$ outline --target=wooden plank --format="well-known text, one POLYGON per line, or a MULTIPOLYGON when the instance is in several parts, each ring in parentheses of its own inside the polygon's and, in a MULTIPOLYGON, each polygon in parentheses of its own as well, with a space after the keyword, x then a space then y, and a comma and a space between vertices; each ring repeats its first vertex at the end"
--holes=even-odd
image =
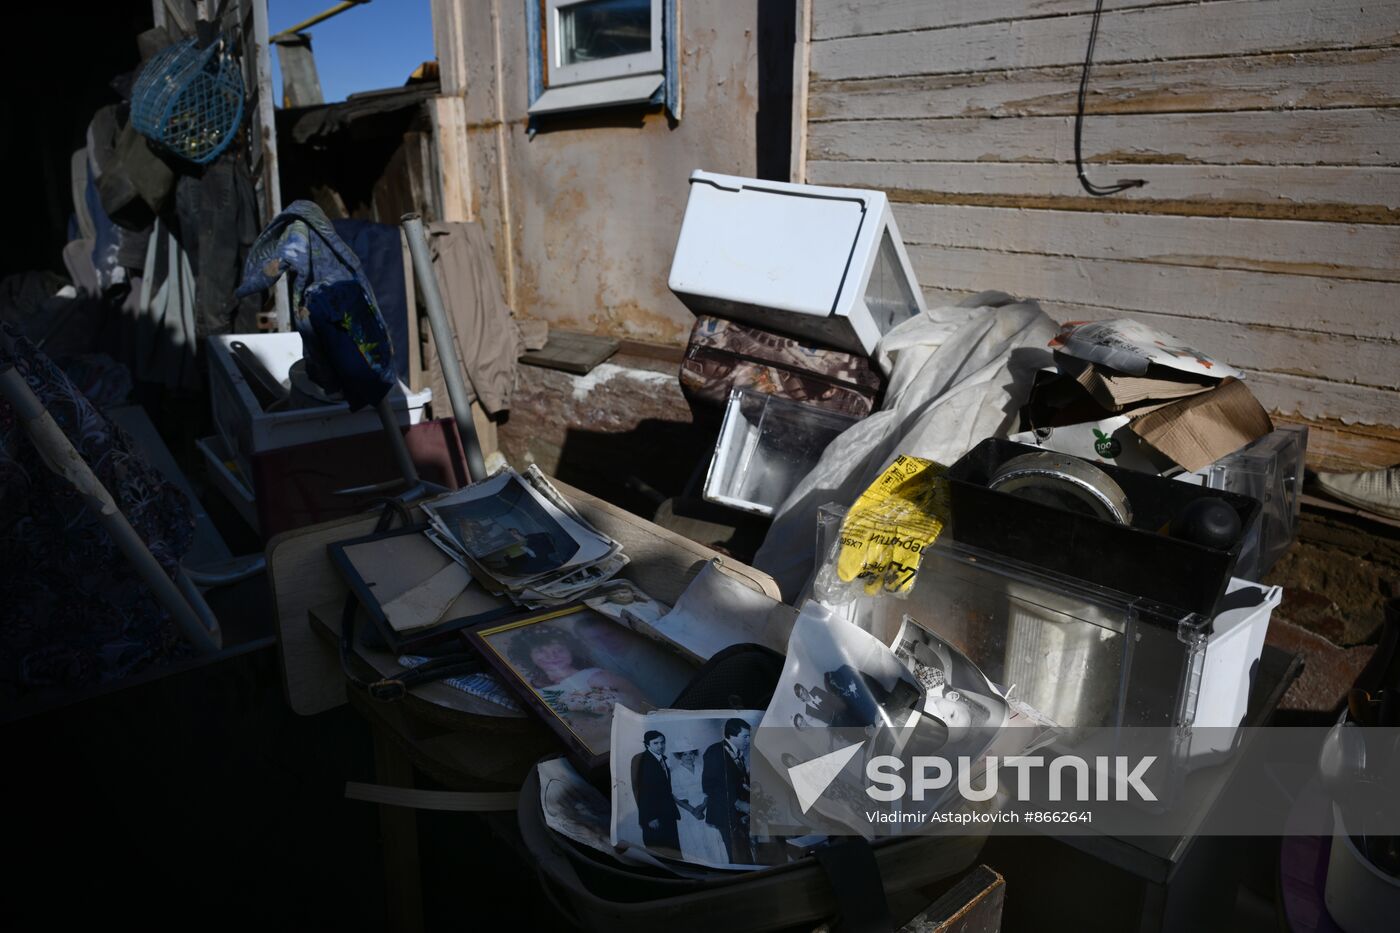
MULTIPOLYGON (((1394 165, 1400 162, 1400 109, 1352 109, 1213 113, 1172 116, 1116 114, 1091 117, 1085 124, 1083 144, 1085 160, 1139 163, 1394 165)), ((867 120, 812 123, 809 127, 809 160, 1015 162, 1073 162, 1073 117, 1027 117, 1001 120, 978 118, 867 120)))
MULTIPOLYGON (((1320 5, 1315 0, 1227 0, 1104 13, 1094 53, 1097 64, 1255 54, 1262 51, 1308 51, 1394 45, 1400 37, 1400 0, 1338 0, 1320 5)), ((823 80, 922 74, 950 74, 1078 64, 1083 61, 1092 15, 1085 14, 816 41, 812 48, 812 77, 823 80)))
MULTIPOLYGON (((1082 13, 1086 9, 1083 0, 942 0, 933 4, 927 0, 883 0, 873 3, 868 0, 813 0, 813 38, 823 39, 940 28, 1009 20, 1082 13)), ((1106 11, 1176 4, 1184 0, 1105 0, 1104 7, 1106 11)))
MULTIPOLYGON (((1272 413, 1305 420, 1329 419, 1348 425, 1371 425, 1394 426, 1400 421, 1400 394, 1392 389, 1353 384, 1311 376, 1242 367, 1247 375, 1247 384, 1263 406, 1272 413)), ((1188 339, 1189 330, 1180 326, 1175 319, 1171 324, 1173 335, 1188 339)), ((1155 324, 1154 316, 1129 311, 1123 315, 1140 319, 1155 324)), ((1201 339, 1201 346, 1209 352, 1215 345, 1201 339)), ((1042 303, 1048 314, 1056 303, 1042 303)), ((1400 449, 1399 444, 1386 449, 1400 449)))
POLYGON ((419 325, 419 315, 416 292, 416 278, 406 234, 400 224, 399 234, 401 253, 401 260, 405 285, 405 304, 408 329, 408 345, 405 349, 409 356, 409 384, 411 391, 420 392, 425 384, 423 362, 423 348, 419 325))
POLYGON ((1368 387, 1348 385, 1301 376, 1268 372, 1257 372, 1250 375, 1249 384, 1258 399, 1268 410, 1310 418, 1336 418, 1347 424, 1395 425, 1400 418, 1400 395, 1393 391, 1368 387))
MULTIPOLYGON (((1340 472, 1354 472, 1386 467, 1400 461, 1400 430, 1393 426, 1347 425, 1336 419, 1307 419, 1295 415, 1275 416, 1274 421, 1282 423, 1305 424, 1309 430, 1307 464, 1315 469, 1340 472)), ((1311 498, 1305 495, 1304 502, 1311 498)))
MULTIPOLYGON (((1216 112, 1248 110, 1400 105, 1400 49, 1389 48, 1296 54, 1265 54, 1236 57, 1129 63, 1094 67, 1086 108, 1089 114, 1120 113, 1216 112)), ((1069 115, 1076 113, 1081 68, 1074 66, 965 74, 913 76, 812 83, 809 92, 809 118, 814 121, 881 118, 994 117, 1069 115)))
POLYGON ((795 40, 793 53, 792 116, 789 182, 802 183, 806 180, 807 132, 810 110, 809 102, 811 34, 813 23, 813 0, 796 0, 795 40))
MULTIPOLYGON (((1400 343, 1297 330, 1281 322, 1275 326, 1233 323, 1212 319, 1038 299, 1044 311, 1059 322, 1127 317, 1139 320, 1185 343, 1205 351, 1230 364, 1252 371, 1269 371, 1386 389, 1400 389, 1400 343)), ((950 304, 965 298, 968 293, 925 288, 925 299, 933 305, 950 304)))
POLYGON ((441 206, 441 219, 448 221, 470 221, 476 218, 473 210, 471 161, 468 148, 462 97, 441 96, 431 99, 429 108, 433 129, 433 137, 437 147, 438 191, 437 199, 441 206))
POLYGON ((931 203, 958 203, 1117 211, 1167 212, 1185 214, 1365 221, 1369 223, 1400 223, 1400 169, 1388 167, 1290 166, 1229 166, 1094 164, 1090 177, 1114 179, 1134 176, 1148 181, 1146 186, 1103 198, 1092 198, 1083 191, 1070 165, 1025 163, 814 161, 807 164, 807 181, 817 184, 873 188, 887 192, 892 200, 931 203))
POLYGON ((580 375, 586 374, 610 357, 618 350, 620 343, 616 338, 551 329, 545 346, 538 350, 527 350, 520 358, 521 363, 559 370, 580 375))
MULTIPOLYGON (((255 60, 257 80, 256 87, 257 111, 255 131, 261 140, 257 159, 261 174, 260 180, 263 198, 259 204, 261 224, 266 225, 281 211, 280 166, 277 149, 275 107, 272 78, 267 3, 254 0, 252 7, 253 30, 250 43, 245 35, 245 47, 251 47, 255 60)), ((273 290, 276 329, 283 332, 291 330, 290 302, 287 281, 280 279, 273 290)))
POLYGON ((1395 288, 1393 284, 1306 276, 1285 276, 1261 272, 1171 267, 1134 262, 1004 253, 947 247, 909 246, 908 253, 918 280, 926 287, 965 292, 994 289, 1050 301, 1169 314, 1247 324, 1278 325, 1281 321, 1301 330, 1391 341, 1400 339, 1400 316, 1394 313, 1395 288))
POLYGON ((1010 209, 948 205, 896 204, 895 215, 905 244, 961 247, 1009 252, 1142 261, 1166 264, 1400 282, 1400 227, 1270 220, 1137 215, 1102 212, 1010 209))
POLYGON ((462 31, 462 4, 446 0, 431 0, 430 7, 436 59, 439 63, 439 79, 441 91, 444 95, 453 96, 463 94, 466 88, 466 80, 462 31))

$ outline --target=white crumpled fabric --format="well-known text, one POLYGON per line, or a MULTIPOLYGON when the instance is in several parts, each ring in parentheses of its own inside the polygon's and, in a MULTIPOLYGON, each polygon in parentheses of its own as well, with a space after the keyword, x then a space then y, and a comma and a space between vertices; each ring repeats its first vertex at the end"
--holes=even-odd
POLYGON ((956 305, 931 309, 887 332, 876 349, 882 368, 891 373, 883 406, 833 440, 815 466, 775 512, 772 525, 753 563, 775 579, 790 604, 807 589, 814 572, 817 509, 826 502, 851 503, 901 453, 950 464, 986 437, 1007 435, 1027 397, 1036 371, 1053 363, 1048 344, 1060 328, 1034 301, 1020 301, 1001 292, 983 292, 956 305))

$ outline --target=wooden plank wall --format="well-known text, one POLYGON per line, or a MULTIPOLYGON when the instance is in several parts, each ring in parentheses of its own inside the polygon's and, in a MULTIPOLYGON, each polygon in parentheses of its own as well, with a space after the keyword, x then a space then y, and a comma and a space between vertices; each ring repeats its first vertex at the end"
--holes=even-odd
POLYGON ((807 182, 885 189, 890 195, 921 284, 934 302, 990 287, 1037 298, 1058 321, 1132 315, 1248 369, 1257 396, 1275 411, 1325 423, 1374 424, 1385 437, 1400 423, 1400 35, 1400 0, 1107 0, 1098 39, 1083 138, 1090 177, 1100 184, 1141 177, 1149 184, 1110 198, 1090 198, 1077 183, 1073 165, 1073 114, 1093 9, 1092 0, 811 0, 805 175, 807 182))

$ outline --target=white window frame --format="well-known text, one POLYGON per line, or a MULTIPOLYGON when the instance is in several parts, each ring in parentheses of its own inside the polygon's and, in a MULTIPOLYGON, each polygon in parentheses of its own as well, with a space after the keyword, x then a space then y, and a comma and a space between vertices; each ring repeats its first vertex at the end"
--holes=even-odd
POLYGON ((581 5, 590 0, 546 0, 546 49, 549 59, 547 86, 553 88, 633 76, 653 74, 662 75, 664 71, 662 35, 663 25, 663 0, 650 0, 650 28, 651 46, 649 51, 564 66, 564 48, 561 38, 563 13, 570 7, 581 5))

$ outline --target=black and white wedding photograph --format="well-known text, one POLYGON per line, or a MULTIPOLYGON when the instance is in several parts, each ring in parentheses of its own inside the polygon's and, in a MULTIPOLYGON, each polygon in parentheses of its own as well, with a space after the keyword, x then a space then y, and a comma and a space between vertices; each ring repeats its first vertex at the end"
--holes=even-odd
POLYGON ((612 740, 612 844, 642 845, 653 855, 716 868, 741 868, 755 865, 754 843, 751 832, 751 794, 750 757, 753 732, 762 716, 762 711, 698 711, 664 710, 644 715, 619 706, 614 714, 612 740))

